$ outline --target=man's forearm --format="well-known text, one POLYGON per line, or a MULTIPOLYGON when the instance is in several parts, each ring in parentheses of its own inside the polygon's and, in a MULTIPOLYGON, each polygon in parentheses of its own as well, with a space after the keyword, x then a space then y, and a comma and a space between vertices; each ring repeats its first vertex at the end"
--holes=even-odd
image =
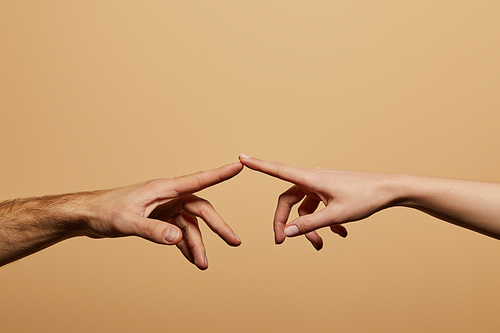
POLYGON ((70 237, 81 235, 86 218, 85 203, 86 199, 92 193, 77 193, 43 197, 12 200, 0 203, 0 266, 4 265, 45 248, 70 237))
POLYGON ((167 245, 176 245, 187 259, 201 269, 209 268, 197 218, 201 219, 230 246, 239 246, 241 242, 237 235, 224 221, 208 201, 192 194, 217 184, 236 176, 244 167, 239 161, 214 169, 180 177, 155 179, 114 189, 6 201, 0 204, 0 266, 21 258, 68 238, 79 236, 87 236, 93 238, 108 238, 137 236, 158 244, 167 245))

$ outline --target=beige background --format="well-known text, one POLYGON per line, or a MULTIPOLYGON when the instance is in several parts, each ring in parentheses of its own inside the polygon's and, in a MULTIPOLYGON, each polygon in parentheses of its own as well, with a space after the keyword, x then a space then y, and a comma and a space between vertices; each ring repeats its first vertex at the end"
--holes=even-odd
MULTIPOLYGON (((232 162, 240 152, 304 167, 325 166, 342 169, 387 172, 404 172, 495 181, 500 181, 499 165, 500 9, 499 1, 135 1, 0 1, 0 199, 113 187, 154 178, 180 175, 232 162)), ((229 248, 203 226, 210 264, 209 270, 202 273, 188 263, 175 248, 164 247, 136 238, 113 240, 72 239, 0 269, 0 332, 140 332, 187 331, 224 332, 303 332, 307 331, 372 332, 495 332, 500 324, 499 249, 497 241, 439 221, 418 212, 397 208, 349 225, 350 236, 344 240, 324 230, 325 248, 318 254, 305 239, 293 239, 278 247, 274 245, 271 222, 277 195, 288 187, 285 183, 245 170, 237 179, 202 192, 242 237, 241 248, 229 248)))

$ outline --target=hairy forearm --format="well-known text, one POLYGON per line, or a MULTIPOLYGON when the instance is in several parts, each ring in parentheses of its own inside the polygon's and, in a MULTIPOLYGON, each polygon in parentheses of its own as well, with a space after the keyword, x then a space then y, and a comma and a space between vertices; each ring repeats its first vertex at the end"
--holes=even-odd
POLYGON ((397 205, 415 208, 441 219, 495 238, 500 239, 500 184, 474 181, 409 175, 397 175, 394 188, 397 195, 397 205))
POLYGON ((45 248, 63 240, 82 234, 83 226, 87 217, 85 201, 92 193, 78 193, 13 200, 0 203, 0 266, 4 265, 45 248))

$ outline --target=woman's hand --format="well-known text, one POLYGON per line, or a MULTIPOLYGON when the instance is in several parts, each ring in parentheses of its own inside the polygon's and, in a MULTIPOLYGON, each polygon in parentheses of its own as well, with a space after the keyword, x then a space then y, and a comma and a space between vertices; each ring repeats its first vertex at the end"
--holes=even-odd
POLYGON ((392 189, 388 180, 397 175, 352 172, 332 170, 324 168, 306 169, 289 166, 281 163, 261 160, 244 155, 240 155, 241 162, 247 167, 295 184, 279 196, 278 203, 274 218, 274 227, 276 244, 282 243, 286 237, 305 235, 317 250, 321 250, 323 243, 322 239, 315 230, 324 227, 329 226, 332 231, 343 237, 347 237, 347 230, 341 224, 366 218, 376 212, 391 205, 397 197, 392 189), (287 223, 292 207, 302 201, 298 209, 299 217, 287 223), (326 207, 316 212, 320 202, 326 207))

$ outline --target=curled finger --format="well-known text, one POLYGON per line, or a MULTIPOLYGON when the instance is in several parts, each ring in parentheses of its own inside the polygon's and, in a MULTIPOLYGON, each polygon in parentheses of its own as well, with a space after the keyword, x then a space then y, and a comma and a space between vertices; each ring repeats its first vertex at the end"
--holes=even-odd
MULTIPOLYGON (((206 252, 202 237, 201 231, 200 231, 196 217, 189 214, 181 211, 181 213, 174 216, 173 219, 174 223, 182 230, 184 235, 183 240, 186 246, 186 248, 192 258, 191 262, 193 263, 199 268, 203 270, 208 268, 208 262, 206 258, 206 252)), ((180 248, 183 253, 184 255, 184 251, 180 248)))
POLYGON ((285 234, 284 232, 292 207, 299 202, 304 198, 305 194, 300 188, 294 185, 284 192, 279 196, 278 201, 277 207, 275 212, 273 226, 274 226, 275 240, 276 244, 281 244, 285 239, 285 234))
POLYGON ((176 245, 181 252, 188 261, 194 264, 194 259, 192 254, 188 247, 188 246, 185 240, 183 239, 182 238, 176 245))
POLYGON ((234 231, 228 226, 222 218, 208 201, 191 194, 184 202, 183 209, 186 212, 192 215, 199 217, 205 221, 209 228, 222 238, 228 245, 235 246, 240 246, 241 241, 234 231))
MULTIPOLYGON (((298 212, 299 216, 301 216, 314 213, 319 205, 320 201, 316 199, 309 196, 306 196, 299 207, 298 212)), ((321 250, 323 246, 323 240, 316 231, 312 231, 305 234, 306 237, 317 251, 321 250)))
POLYGON ((348 232, 346 228, 342 225, 338 224, 334 225, 331 225, 330 227, 331 231, 335 233, 344 238, 346 238, 348 234, 348 232))

